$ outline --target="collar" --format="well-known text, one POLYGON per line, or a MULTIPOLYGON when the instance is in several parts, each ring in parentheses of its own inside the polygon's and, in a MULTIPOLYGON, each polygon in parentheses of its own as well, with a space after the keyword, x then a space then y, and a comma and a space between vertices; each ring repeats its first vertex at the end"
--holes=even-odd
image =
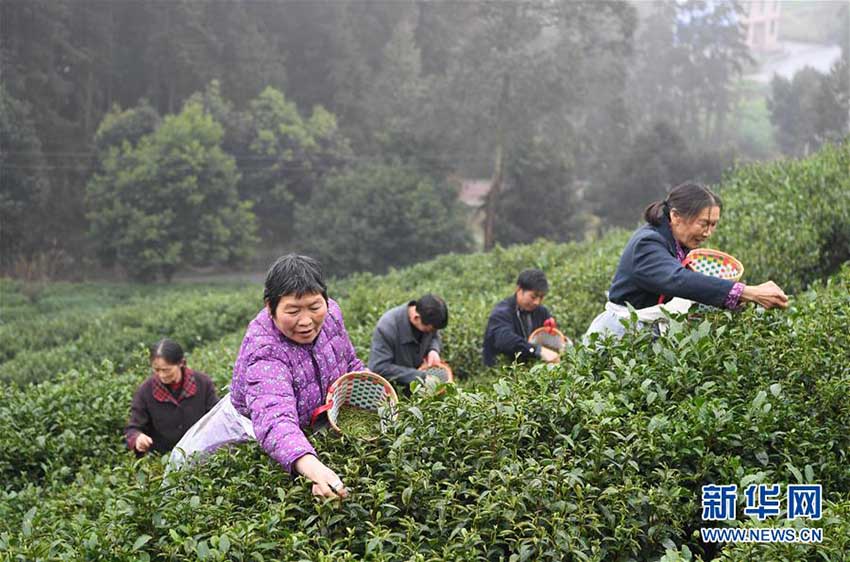
POLYGON ((526 311, 519 308, 517 302, 516 298, 516 294, 515 294, 509 298, 509 303, 515 315, 520 315, 524 314, 528 315, 532 315, 535 311, 526 311))
POLYGON ((677 241, 679 240, 674 240, 675 244, 676 257, 679 262, 682 262, 686 258, 687 252, 683 246, 677 241))
POLYGON ((177 404, 183 400, 196 394, 197 390, 197 384, 195 380, 195 373, 190 369, 184 366, 182 374, 182 384, 180 392, 176 400, 167 387, 153 374, 153 395, 154 399, 160 402, 170 402, 177 404))
POLYGON ((409 317, 409 306, 416 303, 412 300, 409 304, 402 306, 403 318, 399 318, 398 327, 400 339, 401 343, 416 343, 417 341, 413 332, 414 328, 411 323, 409 317))
POLYGON ((688 248, 683 246, 674 236, 672 232, 672 227, 668 218, 663 216, 662 223, 656 229, 665 239, 672 254, 680 263, 684 260, 689 250, 688 248))

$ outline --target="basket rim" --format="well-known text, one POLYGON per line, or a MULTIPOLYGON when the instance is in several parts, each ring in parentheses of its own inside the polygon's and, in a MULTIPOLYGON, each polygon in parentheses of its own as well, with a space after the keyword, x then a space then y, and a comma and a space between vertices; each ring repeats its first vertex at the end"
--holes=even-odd
POLYGON ((689 251, 685 259, 691 259, 702 256, 720 257, 733 263, 736 267, 738 272, 735 278, 735 282, 741 279, 745 270, 743 263, 732 255, 722 251, 710 248, 696 248, 689 251))
POLYGON ((571 339, 562 332, 557 328, 548 328, 544 326, 541 326, 532 331, 528 338, 528 341, 531 342, 535 335, 541 332, 545 332, 551 335, 553 330, 556 336, 557 335, 561 337, 564 343, 564 345, 571 344, 571 339))
MULTIPOLYGON (((449 365, 449 364, 441 360, 436 363, 436 366, 443 368, 448 374, 447 379, 447 383, 454 383, 454 378, 453 371, 449 365)), ((429 366, 424 363, 416 370, 422 371, 426 371, 428 369, 433 367, 434 365, 429 366)))
POLYGON ((382 384, 387 393, 390 397, 392 403, 398 403, 398 396, 392 385, 383 377, 371 371, 365 370, 359 371, 351 371, 342 375, 333 382, 327 391, 325 403, 332 403, 334 393, 338 385, 341 381, 356 378, 364 378, 371 379, 382 384))

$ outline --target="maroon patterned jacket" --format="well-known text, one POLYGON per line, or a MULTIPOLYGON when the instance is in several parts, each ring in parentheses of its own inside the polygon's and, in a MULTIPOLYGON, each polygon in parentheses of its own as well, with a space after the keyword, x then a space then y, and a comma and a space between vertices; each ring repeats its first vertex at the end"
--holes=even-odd
POLYGON ((170 451, 188 429, 216 404, 218 400, 213 382, 207 375, 184 367, 181 390, 175 398, 166 386, 154 375, 147 379, 136 391, 133 397, 130 418, 124 432, 128 447, 135 451, 135 441, 140 432, 152 437, 153 443, 151 449, 162 453, 170 451))

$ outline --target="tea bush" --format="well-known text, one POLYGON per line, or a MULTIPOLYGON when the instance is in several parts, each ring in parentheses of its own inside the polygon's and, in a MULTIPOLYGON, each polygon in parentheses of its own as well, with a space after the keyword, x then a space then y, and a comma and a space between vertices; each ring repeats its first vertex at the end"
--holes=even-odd
MULTIPOLYGON (((30 353, 34 350, 44 351, 62 344, 72 342, 96 320, 103 321, 111 317, 115 323, 126 322, 129 318, 144 316, 149 310, 171 306, 181 299, 198 297, 199 287, 191 284, 153 285, 141 285, 51 283, 43 285, 34 303, 23 294, 25 289, 23 283, 0 279, 0 300, 2 307, 0 318, 0 363, 10 360, 19 352, 30 353), (125 307, 142 304, 147 306, 136 308, 134 314, 129 314, 125 307)), ((240 288, 233 285, 210 285, 202 287, 204 293, 231 294, 240 288)))
MULTIPOLYGON (((0 386, 0 425, 4 430, 0 443, 0 475, 7 489, 40 480, 47 474, 62 481, 72 478, 75 470, 84 463, 96 459, 99 464, 114 464, 126 451, 121 432, 128 419, 131 399, 135 388, 150 374, 145 349, 138 349, 131 367, 127 372, 117 372, 115 364, 106 361, 85 371, 72 370, 62 374, 52 381, 20 388, 0 386)), ((244 333, 240 329, 187 354, 187 363, 191 368, 210 375, 221 394, 230 379, 233 361, 244 333)))
MULTIPOLYGON (((134 459, 120 439, 132 392, 148 372, 139 344, 153 334, 181 335, 191 343, 190 367, 209 373, 223 392, 247 321, 259 307, 260 287, 186 300, 186 308, 201 312, 150 319, 149 309, 116 307, 112 323, 87 328, 80 349, 60 345, 45 352, 67 372, 37 371, 50 381, 19 388, 0 386, 0 478, 0 559, 41 560, 664 560, 847 560, 850 505, 850 401, 850 264, 822 282, 846 258, 848 145, 828 148, 808 160, 740 169, 720 188, 726 204, 716 246, 741 258, 753 283, 772 278, 795 293, 787 311, 713 312, 675 320, 663 339, 640 332, 597 349, 569 348, 559 365, 510 365, 484 371, 480 366, 480 347, 487 316, 495 303, 512 292, 517 273, 526 266, 545 269, 552 285, 547 303, 566 334, 576 341, 604 304, 604 294, 629 233, 617 231, 594 243, 558 245, 543 243, 497 249, 486 255, 446 256, 383 276, 361 275, 330 282, 360 357, 366 360, 372 328, 384 310, 430 291, 445 296, 451 310, 444 355, 461 381, 439 396, 415 395, 402 403, 399 423, 374 443, 323 433, 311 437, 325 462, 339 472, 352 494, 345 502, 314 500, 305 479, 289 477, 252 442, 220 451, 203 464, 165 477, 159 458, 134 459), (805 525, 823 528, 826 542, 819 545, 716 545, 700 543, 700 487, 707 484, 821 483, 824 491, 824 518, 819 521, 767 520, 769 526, 805 525), (112 351, 112 362, 91 353, 95 342, 112 351)), ((740 510, 730 526, 755 526, 740 510)))
POLYGON ((797 292, 813 281, 835 272, 842 263, 850 259, 850 140, 841 145, 827 145, 812 157, 801 160, 783 160, 768 164, 749 165, 736 170, 726 178, 720 188, 724 203, 721 223, 711 244, 719 249, 732 253, 745 264, 745 279, 755 283, 772 279, 791 292, 797 292))
MULTIPOLYGON (((456 386, 440 397, 415 396, 403 404, 399 424, 373 444, 324 433, 312 437, 324 460, 339 472, 353 494, 343 503, 314 501, 304 479, 291 480, 253 443, 218 452, 207 463, 164 479, 155 457, 134 463, 127 454, 81 464, 70 487, 56 475, 47 476, 40 499, 26 486, 7 499, 6 516, 0 524, 0 548, 27 559, 278 560, 480 560, 638 560, 707 558, 772 560, 741 545, 720 550, 699 542, 699 488, 706 483, 822 483, 827 501, 821 526, 828 540, 820 546, 769 547, 785 559, 842 560, 845 553, 850 484, 847 467, 850 376, 845 358, 850 345, 850 266, 834 279, 797 298, 787 312, 715 313, 674 323, 667 337, 654 341, 646 333, 608 344, 602 354, 577 347, 569 352, 560 366, 518 366, 505 370, 494 384, 473 393, 456 386)), ((227 373, 239 335, 234 333, 191 359, 215 372, 227 373)))
MULTIPOLYGON (((12 381, 23 384, 47 380, 65 371, 72 370, 82 371, 109 359, 120 371, 130 366, 129 360, 140 346, 148 345, 165 336, 176 340, 187 350, 230 331, 245 326, 257 311, 261 298, 255 287, 234 292, 185 295, 179 293, 133 305, 121 307, 93 318, 77 318, 75 323, 80 329, 76 337, 62 345, 50 347, 46 338, 37 343, 38 336, 30 337, 31 348, 0 365, 0 381, 12 381)), ((16 325, 11 325, 8 330, 17 332, 16 325)), ((26 330, 21 344, 27 344, 26 335, 26 330)))
POLYGON ((417 298, 428 291, 438 294, 446 300, 449 310, 449 325, 443 332, 445 347, 443 357, 451 365, 455 375, 462 377, 477 375, 482 369, 481 351, 484 331, 490 312, 495 304, 514 292, 517 274, 524 268, 537 267, 546 271, 550 284, 550 291, 545 304, 556 317, 562 331, 573 340, 579 339, 593 317, 601 311, 606 300, 605 293, 621 251, 627 239, 626 233, 618 231, 595 243, 552 244, 544 242, 507 248, 497 248, 490 253, 466 256, 447 255, 385 276, 360 275, 331 284, 333 296, 338 297, 345 317, 347 327, 360 357, 365 359, 368 355, 372 332, 381 314, 390 308, 417 298))

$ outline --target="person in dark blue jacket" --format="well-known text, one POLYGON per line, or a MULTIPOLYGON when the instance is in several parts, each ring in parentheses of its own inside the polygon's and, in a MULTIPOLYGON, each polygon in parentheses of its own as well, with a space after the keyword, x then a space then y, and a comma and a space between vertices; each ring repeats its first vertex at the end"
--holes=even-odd
POLYGON ((681 263, 690 250, 700 247, 713 233, 719 221, 722 204, 720 198, 707 187, 694 183, 685 183, 674 188, 665 200, 653 203, 643 212, 647 223, 635 232, 625 247, 609 290, 606 310, 594 319, 583 340, 588 343, 591 333, 611 334, 620 338, 626 331, 620 320, 629 317, 628 304, 636 310, 639 320, 646 324, 663 317, 658 305, 668 303, 675 297, 689 301, 735 310, 745 302, 755 302, 767 308, 787 307, 787 297, 780 287, 771 281, 752 286, 695 272, 684 267, 681 263))
POLYGON ((514 295, 505 299, 496 305, 490 314, 484 336, 483 359, 485 365, 491 366, 495 363, 497 354, 504 354, 512 360, 518 356, 522 361, 538 358, 548 362, 557 362, 559 357, 558 352, 530 343, 527 338, 536 329, 540 327, 551 315, 542 302, 549 288, 545 273, 538 269, 526 269, 519 274, 514 295))

